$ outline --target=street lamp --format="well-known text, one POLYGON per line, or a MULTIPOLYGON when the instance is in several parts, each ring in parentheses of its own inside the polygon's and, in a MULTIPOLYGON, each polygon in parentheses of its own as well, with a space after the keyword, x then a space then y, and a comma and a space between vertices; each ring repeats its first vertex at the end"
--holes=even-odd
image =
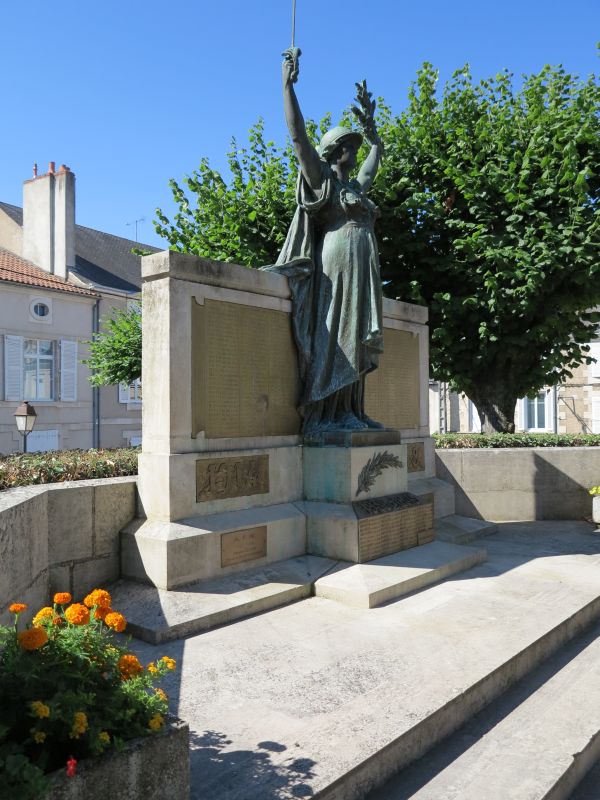
POLYGON ((27 438, 33 429, 34 427, 37 416, 36 412, 33 406, 26 401, 23 401, 14 413, 15 418, 18 431, 23 437, 23 452, 27 454, 27 438))

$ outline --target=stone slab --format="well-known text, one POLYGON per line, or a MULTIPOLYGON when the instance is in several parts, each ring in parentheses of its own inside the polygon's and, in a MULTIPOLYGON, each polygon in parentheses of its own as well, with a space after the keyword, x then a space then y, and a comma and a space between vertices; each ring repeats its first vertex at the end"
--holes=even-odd
POLYGON ((304 556, 276 563, 266 567, 247 571, 215 580, 199 582, 173 591, 168 591, 127 581, 119 581, 111 590, 114 607, 124 614, 128 622, 127 632, 145 641, 157 644, 191 635, 311 596, 313 582, 336 565, 333 561, 313 556, 304 556))
POLYGON ((453 484, 435 477, 428 477, 426 478, 417 478, 409 481, 408 486, 410 492, 420 497, 433 495, 434 501, 434 517, 436 518, 449 516, 455 513, 455 490, 453 484))
POLYGON ((372 608, 428 586, 451 575, 464 571, 486 560, 487 552, 482 548, 473 548, 441 542, 433 542, 366 563, 340 567, 315 582, 315 596, 331 599, 357 608, 372 608))
POLYGON ((436 521, 434 526, 436 533, 438 539, 457 544, 466 544, 476 539, 489 536, 497 532, 498 528, 497 524, 484 520, 467 517, 455 514, 436 521))
POLYGON ((180 716, 189 722, 194 743, 191 754, 193 796, 205 800, 284 800, 313 796, 323 800, 364 800, 368 793, 452 732, 600 616, 600 538, 582 523, 538 524, 500 526, 497 536, 487 539, 488 561, 419 593, 373 609, 354 608, 316 597, 179 642, 154 647, 141 641, 132 645, 144 663, 166 654, 180 660, 178 669, 163 684, 180 716))

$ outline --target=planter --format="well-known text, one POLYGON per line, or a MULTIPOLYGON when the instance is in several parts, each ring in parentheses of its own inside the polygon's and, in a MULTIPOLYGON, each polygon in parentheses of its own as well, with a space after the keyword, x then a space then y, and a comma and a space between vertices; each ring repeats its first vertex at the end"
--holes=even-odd
POLYGON ((112 750, 96 758, 91 758, 78 762, 75 777, 69 778, 64 769, 52 774, 50 791, 45 795, 44 800, 131 800, 188 800, 190 791, 189 764, 189 730, 187 724, 172 717, 162 732, 127 742, 122 751, 112 750))
POLYGON ((592 497, 592 518, 594 523, 600 524, 600 495, 596 495, 592 497))

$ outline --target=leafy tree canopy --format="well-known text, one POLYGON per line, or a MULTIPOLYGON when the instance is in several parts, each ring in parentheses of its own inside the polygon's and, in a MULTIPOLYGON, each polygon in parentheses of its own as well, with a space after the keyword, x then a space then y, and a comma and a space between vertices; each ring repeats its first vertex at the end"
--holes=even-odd
POLYGON ((86 343, 90 352, 89 358, 82 361, 91 369, 90 383, 95 386, 112 385, 123 383, 128 385, 141 376, 142 339, 141 320, 141 311, 139 307, 133 306, 126 310, 116 310, 111 317, 102 320, 103 330, 95 336, 93 340, 86 343))
MULTIPOLYGON (((467 66, 456 72, 440 94, 436 69, 425 63, 411 87, 407 107, 397 116, 380 100, 377 123, 387 152, 370 195, 383 211, 377 229, 385 294, 430 306, 432 374, 472 398, 488 429, 512 430, 516 399, 569 377, 574 366, 590 360, 587 347, 600 316, 589 309, 600 304, 599 258, 600 86, 595 75, 582 82, 559 67, 545 67, 539 74, 526 77, 517 90, 509 71, 475 83, 467 66)), ((172 221, 158 208, 155 227, 173 249, 254 267, 275 262, 295 207, 296 160, 289 142, 283 149, 265 140, 262 120, 251 130, 247 148, 233 141, 228 157, 230 177, 226 179, 204 159, 185 183, 194 201, 174 179, 170 183, 178 209, 172 221)), ((319 124, 308 123, 315 141, 331 124, 328 117, 319 124)))

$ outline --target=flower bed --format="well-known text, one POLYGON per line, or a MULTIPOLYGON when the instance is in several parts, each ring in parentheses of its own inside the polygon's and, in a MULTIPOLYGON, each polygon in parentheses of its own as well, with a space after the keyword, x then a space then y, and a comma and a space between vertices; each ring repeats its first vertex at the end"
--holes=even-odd
POLYGON ((166 656, 143 667, 135 655, 114 640, 113 632, 122 632, 126 625, 125 617, 112 609, 110 593, 97 588, 78 603, 73 603, 70 593, 56 593, 53 605, 40 608, 29 627, 19 630, 19 617, 27 609, 25 604, 13 603, 9 609, 14 615, 14 627, 0 627, 0 790, 0 796, 24 800, 44 797, 49 788, 48 774, 60 769, 67 777, 76 777, 78 761, 99 756, 113 748, 122 749, 126 741, 152 735, 164 729, 168 696, 155 685, 176 663, 166 656))
POLYGON ((502 433, 490 434, 465 433, 432 434, 437 449, 519 448, 546 447, 600 447, 600 434, 574 434, 524 433, 506 434, 502 433))

